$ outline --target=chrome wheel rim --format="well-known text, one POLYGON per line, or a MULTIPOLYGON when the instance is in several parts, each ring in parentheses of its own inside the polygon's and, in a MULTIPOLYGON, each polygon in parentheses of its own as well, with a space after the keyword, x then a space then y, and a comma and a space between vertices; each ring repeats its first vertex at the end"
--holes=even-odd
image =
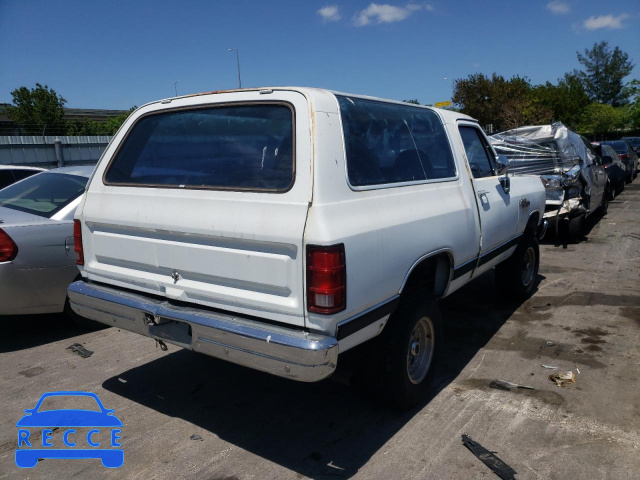
POLYGON ((425 317, 419 320, 414 327, 409 339, 407 351, 407 371, 409 380, 414 384, 418 384, 424 380, 429 369, 432 360, 434 348, 434 330, 430 319, 425 317))
POLYGON ((535 263, 535 252, 533 247, 528 247, 524 255, 521 272, 522 272, 522 282, 525 287, 529 285, 533 279, 534 275, 535 263))

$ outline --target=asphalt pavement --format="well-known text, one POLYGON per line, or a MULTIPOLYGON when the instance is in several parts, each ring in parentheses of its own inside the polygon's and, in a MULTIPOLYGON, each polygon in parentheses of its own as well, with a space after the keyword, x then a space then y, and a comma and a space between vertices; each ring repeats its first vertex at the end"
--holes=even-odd
MULTIPOLYGON (((608 215, 588 221, 586 236, 580 243, 557 247, 552 238, 542 241, 538 292, 529 300, 516 304, 494 286, 492 272, 482 276, 441 303, 447 344, 433 396, 411 412, 396 412, 347 382, 348 375, 314 384, 302 384, 253 371, 171 346, 165 353, 149 338, 111 328, 87 333, 71 325, 63 315, 3 317, 0 345, 0 478, 94 478, 295 479, 299 478, 450 479, 499 478, 462 443, 461 436, 466 434, 517 472, 516 479, 640 479, 640 179, 610 203, 608 215), (45 391, 74 390, 95 392, 122 422, 123 467, 106 470, 98 460, 42 460, 32 469, 18 469, 13 461, 18 437, 17 422, 45 391), (558 387, 548 375, 571 370, 576 382, 558 387), (67 347, 78 343, 93 354, 82 356, 67 347), (496 380, 534 387, 503 389, 496 380)), ((51 433, 58 443, 61 432, 51 433)))

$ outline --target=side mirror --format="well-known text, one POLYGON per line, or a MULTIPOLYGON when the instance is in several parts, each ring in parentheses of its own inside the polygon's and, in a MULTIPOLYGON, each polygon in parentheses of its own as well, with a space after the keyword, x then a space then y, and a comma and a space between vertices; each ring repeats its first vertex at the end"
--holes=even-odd
POLYGON ((509 159, 504 155, 500 154, 496 159, 496 163, 497 171, 498 175, 505 175, 508 173, 509 167, 509 159))

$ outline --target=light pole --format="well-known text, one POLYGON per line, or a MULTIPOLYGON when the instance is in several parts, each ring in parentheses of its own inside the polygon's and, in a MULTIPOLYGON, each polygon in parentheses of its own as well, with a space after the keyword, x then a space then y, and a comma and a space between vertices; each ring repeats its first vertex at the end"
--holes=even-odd
POLYGON ((230 48, 229 47, 228 52, 235 51, 236 53, 237 62, 238 78, 239 87, 240 89, 242 88, 241 77, 240 69, 239 54, 238 48, 230 48))
POLYGON ((177 84, 181 82, 180 81, 176 81, 175 83, 174 81, 174 87, 175 95, 177 98, 178 94, 177 89, 177 84))

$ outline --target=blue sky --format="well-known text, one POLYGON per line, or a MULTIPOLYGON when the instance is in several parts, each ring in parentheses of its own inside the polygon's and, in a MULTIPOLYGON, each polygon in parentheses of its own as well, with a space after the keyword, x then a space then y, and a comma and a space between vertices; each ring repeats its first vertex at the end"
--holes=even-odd
MULTIPOLYGON (((232 1, 85 1, 0 0, 0 102, 11 102, 11 90, 22 85, 33 87, 37 81, 50 86, 67 99, 69 108, 125 108, 174 95, 174 81, 180 94, 237 87, 236 57, 228 48, 239 47, 243 86, 291 85, 312 86, 397 99, 417 98, 423 104, 450 99, 453 80, 476 72, 525 75, 535 83, 553 81, 579 65, 575 53, 604 40, 623 49, 640 66, 640 2, 636 0, 607 1, 575 0, 539 1, 513 0, 474 1, 470 0, 379 1, 232 1)), ((640 78, 640 67, 636 66, 630 78, 640 78)))

